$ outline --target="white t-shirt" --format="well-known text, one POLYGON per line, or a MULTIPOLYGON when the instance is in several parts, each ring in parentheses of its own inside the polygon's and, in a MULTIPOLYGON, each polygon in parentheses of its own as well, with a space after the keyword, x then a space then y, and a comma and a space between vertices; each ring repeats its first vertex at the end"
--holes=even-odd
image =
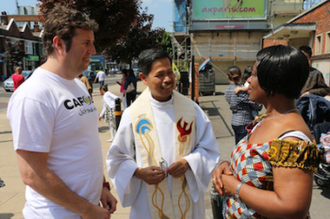
POLYGON ((100 81, 104 81, 106 76, 105 73, 105 71, 104 73, 101 69, 97 74, 96 76, 99 80, 100 81))
MULTIPOLYGON (((102 151, 98 131, 98 113, 90 97, 85 85, 77 79, 71 80, 67 80, 57 75, 40 68, 38 68, 30 78, 11 97, 8 107, 7 116, 10 121, 13 135, 14 149, 48 153, 48 168, 54 172, 69 188, 80 196, 85 198, 92 203, 98 205, 101 194, 103 177, 102 151)), ((23 213, 25 218, 80 218, 78 215, 48 200, 28 186, 26 188, 26 203, 23 213)))

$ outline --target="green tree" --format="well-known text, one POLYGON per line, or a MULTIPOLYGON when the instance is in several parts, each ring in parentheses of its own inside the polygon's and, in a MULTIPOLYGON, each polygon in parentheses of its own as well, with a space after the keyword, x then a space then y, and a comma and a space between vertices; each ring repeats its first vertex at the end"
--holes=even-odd
POLYGON ((172 39, 170 33, 166 32, 165 29, 157 29, 159 30, 155 30, 155 34, 157 37, 156 41, 161 47, 164 50, 168 53, 170 57, 173 57, 172 39))
POLYGON ((153 22, 154 15, 147 13, 147 9, 140 9, 140 13, 137 17, 135 21, 128 34, 119 41, 114 47, 110 47, 105 50, 103 54, 106 58, 117 62, 118 63, 123 62, 128 64, 131 66, 133 60, 137 59, 140 53, 144 50, 150 48, 156 47, 160 47, 167 51, 171 56, 172 50, 172 46, 169 34, 163 29, 159 29, 151 30, 153 22))
POLYGON ((52 9, 56 4, 60 4, 69 7, 74 8, 78 10, 86 13, 99 24, 99 31, 95 35, 95 46, 98 52, 102 52, 104 48, 110 47, 116 44, 118 40, 128 33, 130 27, 138 15, 139 6, 142 2, 139 0, 37 0, 41 2, 40 8, 42 14, 47 13, 47 11, 52 9))
POLYGON ((23 62, 23 58, 26 56, 25 51, 24 45, 24 41, 22 40, 16 41, 14 44, 10 39, 6 39, 5 44, 5 52, 6 56, 5 59, 6 63, 10 66, 10 71, 14 72, 13 71, 13 68, 16 66, 22 66, 23 62))

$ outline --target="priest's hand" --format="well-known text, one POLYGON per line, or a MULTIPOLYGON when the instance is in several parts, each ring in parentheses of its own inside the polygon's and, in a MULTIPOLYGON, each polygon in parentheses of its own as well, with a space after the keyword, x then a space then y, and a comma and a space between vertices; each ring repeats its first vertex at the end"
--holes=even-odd
POLYGON ((154 184, 158 184, 165 179, 165 171, 163 170, 160 169, 162 168, 155 166, 149 166, 151 167, 141 168, 137 168, 134 174, 137 178, 141 179, 150 185, 154 184))
POLYGON ((171 164, 169 168, 166 171, 175 178, 178 178, 184 175, 189 168, 190 167, 188 161, 184 159, 179 159, 179 160, 171 164))

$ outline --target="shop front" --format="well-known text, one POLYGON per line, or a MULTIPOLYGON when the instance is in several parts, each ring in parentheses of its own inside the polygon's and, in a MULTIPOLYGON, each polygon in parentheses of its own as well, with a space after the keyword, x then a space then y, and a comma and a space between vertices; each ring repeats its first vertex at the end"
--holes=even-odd
POLYGON ((39 66, 40 65, 40 61, 39 56, 35 55, 30 55, 26 57, 25 60, 25 68, 23 69, 28 70, 33 70, 39 66))

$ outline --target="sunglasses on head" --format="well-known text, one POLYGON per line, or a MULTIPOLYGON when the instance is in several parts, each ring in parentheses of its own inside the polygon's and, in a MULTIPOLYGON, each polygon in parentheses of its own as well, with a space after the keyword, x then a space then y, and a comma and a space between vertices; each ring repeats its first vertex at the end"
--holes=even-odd
POLYGON ((75 12, 77 13, 70 14, 69 19, 69 21, 88 21, 90 20, 89 16, 85 13, 81 12, 75 12))

